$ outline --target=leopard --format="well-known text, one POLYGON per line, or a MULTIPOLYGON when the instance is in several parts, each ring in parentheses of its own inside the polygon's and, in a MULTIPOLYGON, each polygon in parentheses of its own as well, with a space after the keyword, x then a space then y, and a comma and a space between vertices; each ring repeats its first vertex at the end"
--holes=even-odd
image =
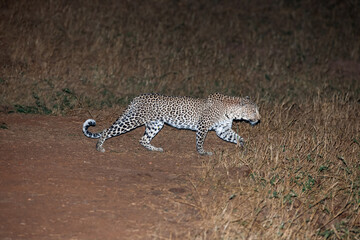
POLYGON ((163 152, 163 148, 152 146, 151 141, 159 132, 164 126, 164 124, 180 129, 186 129, 196 131, 196 150, 201 155, 212 155, 212 152, 205 151, 203 146, 207 135, 209 131, 215 131, 216 135, 222 140, 244 146, 244 139, 235 132, 232 128, 232 124, 234 120, 249 122, 253 127, 260 122, 260 117, 258 105, 248 97, 241 97, 229 96, 218 93, 211 94, 206 98, 196 98, 184 96, 168 96, 155 93, 149 93, 140 95, 134 98, 125 110, 110 127, 101 132, 93 133, 87 129, 91 126, 96 126, 96 121, 93 119, 89 119, 84 122, 82 130, 85 136, 89 138, 98 139, 96 149, 100 152, 105 152, 103 145, 106 140, 113 137, 121 135, 141 126, 145 125, 145 131, 140 140, 140 144, 148 150, 153 151, 163 152))

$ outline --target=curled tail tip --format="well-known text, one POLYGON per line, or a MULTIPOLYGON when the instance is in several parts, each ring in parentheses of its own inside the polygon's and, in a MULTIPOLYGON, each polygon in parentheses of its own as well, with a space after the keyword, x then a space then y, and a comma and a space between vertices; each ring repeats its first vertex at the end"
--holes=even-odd
POLYGON ((96 121, 93 119, 88 119, 84 122, 83 126, 95 126, 96 125, 96 121))
POLYGON ((83 128, 82 130, 85 136, 91 138, 100 138, 100 134, 98 133, 93 133, 89 131, 88 132, 88 128, 91 126, 95 126, 96 125, 96 121, 93 119, 87 119, 83 124, 83 128))

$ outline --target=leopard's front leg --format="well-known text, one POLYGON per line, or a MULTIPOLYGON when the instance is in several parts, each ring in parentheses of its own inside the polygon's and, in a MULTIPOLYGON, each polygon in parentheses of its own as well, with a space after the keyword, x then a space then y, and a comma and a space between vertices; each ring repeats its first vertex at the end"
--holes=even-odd
POLYGON ((237 144, 238 142, 240 146, 244 146, 244 139, 231 129, 231 122, 228 123, 222 124, 221 124, 215 127, 215 131, 217 136, 223 140, 237 144))

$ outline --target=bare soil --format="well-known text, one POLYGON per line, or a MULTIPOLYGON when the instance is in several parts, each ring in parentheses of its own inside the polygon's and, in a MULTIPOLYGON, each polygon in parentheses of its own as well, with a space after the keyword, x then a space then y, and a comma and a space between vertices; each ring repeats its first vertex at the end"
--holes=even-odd
MULTIPOLYGON (((130 239, 187 238, 197 235, 196 224, 201 217, 198 209, 190 204, 185 203, 194 196, 190 176, 196 176, 201 166, 202 161, 207 161, 208 157, 199 156, 195 149, 195 135, 193 131, 179 130, 166 126, 153 141, 153 145, 164 147, 164 153, 150 152, 139 145, 138 141, 143 133, 144 128, 139 128, 131 132, 109 140, 104 145, 106 152, 102 153, 95 151, 96 140, 86 138, 82 133, 81 129, 84 119, 77 117, 61 117, 19 114, 0 114, 1 126, 0 133, 0 239, 130 239)), ((208 136, 205 146, 208 150, 234 147, 234 145, 223 142, 212 133, 208 136)), ((101 130, 100 126, 92 129, 92 131, 101 130)))

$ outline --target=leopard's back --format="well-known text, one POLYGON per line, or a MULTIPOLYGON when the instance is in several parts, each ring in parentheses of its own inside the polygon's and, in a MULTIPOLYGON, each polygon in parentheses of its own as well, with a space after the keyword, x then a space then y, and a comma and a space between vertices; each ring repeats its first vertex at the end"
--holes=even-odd
POLYGON ((196 126, 203 112, 206 105, 206 100, 202 99, 187 97, 168 96, 157 94, 144 94, 135 98, 132 102, 126 112, 132 113, 136 113, 145 123, 159 120, 164 122, 174 127, 181 128, 196 130, 196 126))

